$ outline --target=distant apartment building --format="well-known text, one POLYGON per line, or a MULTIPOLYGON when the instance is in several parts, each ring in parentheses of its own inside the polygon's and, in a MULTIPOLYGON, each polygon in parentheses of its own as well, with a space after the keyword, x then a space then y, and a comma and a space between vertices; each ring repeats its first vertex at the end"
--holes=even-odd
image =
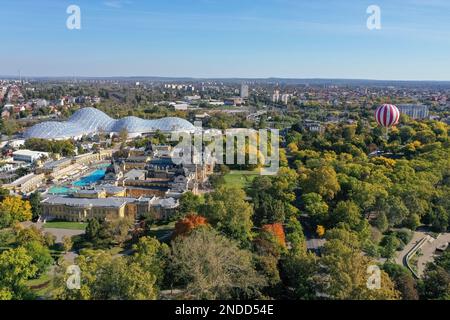
POLYGON ((326 130, 325 129, 321 122, 317 121, 309 120, 305 120, 303 123, 303 127, 307 130, 311 132, 322 133, 326 130))
POLYGON ((279 90, 275 90, 272 96, 272 102, 277 103, 280 101, 281 97, 280 92, 279 90))
POLYGON ((242 84, 241 87, 240 93, 240 97, 243 99, 247 99, 249 96, 249 86, 245 84, 242 84))
POLYGON ((402 105, 398 105, 398 107, 401 113, 407 115, 413 119, 425 119, 429 118, 429 107, 425 105, 404 104, 402 105))
POLYGON ((292 96, 291 94, 282 94, 281 97, 281 101, 282 103, 287 105, 289 102, 292 96))

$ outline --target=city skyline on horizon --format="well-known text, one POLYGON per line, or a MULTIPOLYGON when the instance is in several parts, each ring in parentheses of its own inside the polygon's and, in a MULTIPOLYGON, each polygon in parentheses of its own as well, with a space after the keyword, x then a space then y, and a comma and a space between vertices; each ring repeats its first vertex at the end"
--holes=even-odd
POLYGON ((285 0, 242 1, 232 0, 225 5, 217 0, 186 1, 176 0, 171 2, 128 0, 96 1, 57 1, 45 0, 38 3, 28 0, 19 3, 8 1, 3 4, 0 13, 0 28, 11 31, 4 34, 3 41, 8 49, 0 52, 0 60, 7 61, 0 70, 0 75, 14 77, 21 73, 23 77, 102 78, 149 77, 211 79, 311 79, 389 81, 450 81, 450 64, 447 57, 450 50, 450 23, 445 15, 450 9, 450 3, 442 0, 398 0, 360 1, 356 3, 336 3, 329 1, 314 2, 285 0), (368 16, 366 9, 374 3, 381 8, 382 30, 368 30, 366 24, 368 16), (81 10, 81 30, 66 29, 67 6, 77 4, 81 10))

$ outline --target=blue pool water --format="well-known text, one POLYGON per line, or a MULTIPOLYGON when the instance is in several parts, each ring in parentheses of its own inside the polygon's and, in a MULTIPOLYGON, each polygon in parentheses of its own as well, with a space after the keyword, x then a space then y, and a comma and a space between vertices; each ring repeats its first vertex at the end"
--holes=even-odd
POLYGON ((77 190, 75 189, 70 188, 66 187, 60 186, 57 186, 50 188, 48 191, 49 194, 58 195, 64 195, 69 194, 77 190))
POLYGON ((73 183, 74 186, 79 187, 87 186, 91 184, 95 183, 100 180, 104 178, 106 171, 105 169, 100 169, 95 171, 88 176, 84 177, 81 179, 73 183))

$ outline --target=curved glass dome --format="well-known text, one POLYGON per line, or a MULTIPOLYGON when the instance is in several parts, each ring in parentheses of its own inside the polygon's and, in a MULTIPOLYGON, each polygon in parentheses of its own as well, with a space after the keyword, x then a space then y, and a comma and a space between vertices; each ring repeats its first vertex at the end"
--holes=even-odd
POLYGON ((133 134, 142 134, 160 131, 164 133, 169 133, 174 131, 183 132, 193 132, 197 129, 188 121, 180 118, 165 118, 154 120, 146 120, 135 117, 128 117, 117 120, 113 119, 98 109, 92 108, 83 108, 74 113, 66 122, 44 122, 36 125, 28 129, 23 136, 26 138, 59 139, 78 138, 84 135, 91 135, 102 131, 108 133, 118 133, 124 129, 133 134))

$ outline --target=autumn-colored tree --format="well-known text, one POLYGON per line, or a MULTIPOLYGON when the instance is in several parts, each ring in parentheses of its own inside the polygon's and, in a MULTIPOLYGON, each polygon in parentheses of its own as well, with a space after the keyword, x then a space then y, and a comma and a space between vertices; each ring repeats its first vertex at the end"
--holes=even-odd
POLYGON ((335 170, 331 167, 327 166, 323 166, 312 171, 305 178, 304 176, 301 182, 301 186, 305 193, 316 193, 328 200, 332 200, 335 196, 340 190, 340 187, 335 170))
POLYGON ((281 246, 286 247, 286 238, 283 226, 281 223, 276 223, 272 224, 263 225, 262 230, 269 233, 273 235, 277 241, 281 246))
POLYGON ((325 234, 325 227, 321 225, 318 225, 316 231, 316 232, 319 237, 323 237, 325 234))
POLYGON ((192 230, 193 230, 198 227, 207 225, 207 219, 204 217, 191 213, 192 214, 188 214, 185 218, 179 220, 175 225, 175 229, 173 233, 173 238, 175 238, 179 236, 184 236, 190 234, 192 230))
POLYGON ((31 206, 29 202, 23 200, 19 197, 7 196, 0 204, 0 227, 7 227, 11 226, 15 222, 20 222, 24 221, 31 220, 32 216, 31 206))

